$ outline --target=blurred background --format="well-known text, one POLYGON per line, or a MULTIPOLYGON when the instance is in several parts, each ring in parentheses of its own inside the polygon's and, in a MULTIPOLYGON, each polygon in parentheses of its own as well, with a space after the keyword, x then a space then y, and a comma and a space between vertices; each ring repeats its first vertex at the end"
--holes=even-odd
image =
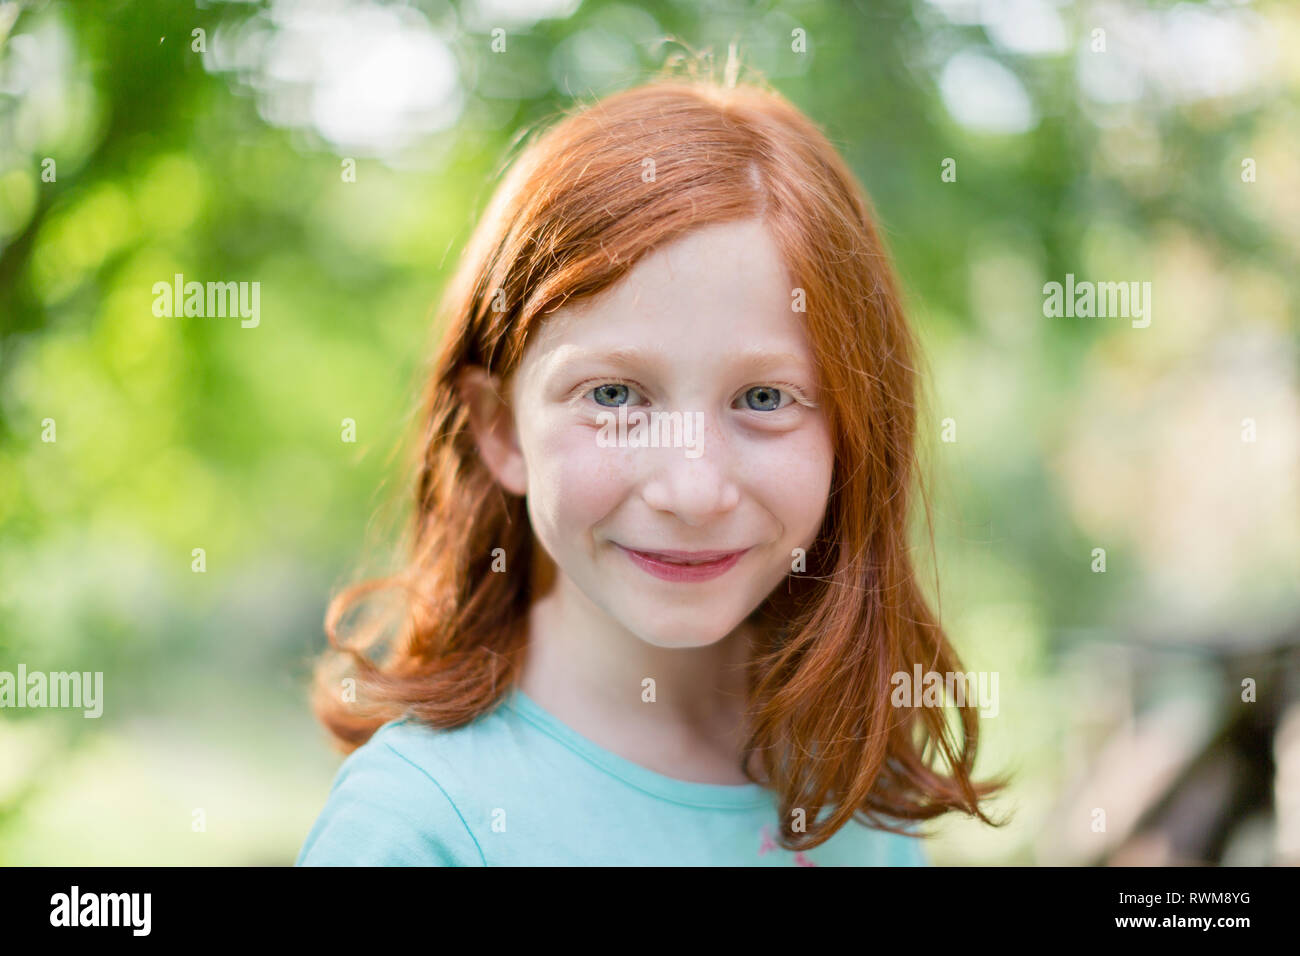
POLYGON ((409 487, 403 464, 436 301, 517 131, 573 103, 645 81, 674 54, 738 55, 825 128, 873 197, 933 373, 923 428, 933 510, 941 616, 968 669, 999 673, 999 714, 983 721, 979 775, 1011 772, 1015 783, 993 809, 1012 821, 999 830, 951 817, 932 829, 936 863, 1300 863, 1300 322, 1300 6, 1290 2, 874 0, 870 2, 630 2, 547 0, 0 2, 0 670, 104 672, 104 716, 86 720, 79 710, 0 709, 0 864, 290 864, 320 808, 339 761, 306 707, 305 683, 331 593, 384 563, 409 487), (1152 321, 1044 316, 1044 283, 1076 279, 1152 282, 1152 321), (260 319, 155 317, 153 284, 180 273, 189 281, 260 281, 260 319))

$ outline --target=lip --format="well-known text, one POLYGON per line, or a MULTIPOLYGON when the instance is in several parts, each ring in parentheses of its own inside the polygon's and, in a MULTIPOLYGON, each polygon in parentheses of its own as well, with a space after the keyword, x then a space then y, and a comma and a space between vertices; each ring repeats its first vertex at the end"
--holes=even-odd
POLYGON ((736 564, 749 549, 734 551, 686 551, 666 550, 649 552, 637 550, 617 545, 636 564, 644 570, 660 579, 675 582, 695 582, 711 580, 725 573, 736 564), (670 563, 664 559, 700 561, 704 563, 688 565, 670 563))

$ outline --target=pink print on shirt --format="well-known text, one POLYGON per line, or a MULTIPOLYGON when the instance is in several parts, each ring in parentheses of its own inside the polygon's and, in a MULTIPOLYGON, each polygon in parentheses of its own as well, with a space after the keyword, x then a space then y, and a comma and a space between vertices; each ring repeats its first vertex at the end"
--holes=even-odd
MULTIPOLYGON (((772 839, 769 826, 764 825, 761 831, 761 843, 757 854, 761 856, 770 851, 779 849, 772 839)), ((810 867, 819 865, 808 859, 802 851, 795 853, 794 858, 797 865, 801 866, 810 867)))

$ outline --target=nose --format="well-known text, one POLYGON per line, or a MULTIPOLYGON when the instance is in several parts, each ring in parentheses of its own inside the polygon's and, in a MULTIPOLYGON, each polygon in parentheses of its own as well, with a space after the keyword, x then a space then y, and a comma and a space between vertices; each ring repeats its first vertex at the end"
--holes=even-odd
POLYGON ((698 457, 690 457, 685 448, 662 447, 642 449, 643 453, 653 456, 652 471, 642 487, 641 497, 652 509, 673 514, 684 523, 691 526, 703 525, 735 508, 740 500, 739 488, 733 477, 733 464, 725 438, 714 423, 709 423, 701 437, 702 449, 698 457))

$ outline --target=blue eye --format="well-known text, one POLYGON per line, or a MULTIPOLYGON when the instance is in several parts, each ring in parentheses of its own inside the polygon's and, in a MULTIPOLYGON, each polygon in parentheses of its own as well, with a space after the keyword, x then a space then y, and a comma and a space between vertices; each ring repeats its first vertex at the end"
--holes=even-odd
POLYGON ((768 411, 777 410, 781 405, 782 394, 779 389, 768 386, 756 386, 748 390, 744 397, 750 409, 758 411, 768 411))
POLYGON ((608 407, 616 407, 629 403, 629 397, 638 393, 626 385, 619 383, 606 383, 598 386, 591 391, 598 404, 608 407))

